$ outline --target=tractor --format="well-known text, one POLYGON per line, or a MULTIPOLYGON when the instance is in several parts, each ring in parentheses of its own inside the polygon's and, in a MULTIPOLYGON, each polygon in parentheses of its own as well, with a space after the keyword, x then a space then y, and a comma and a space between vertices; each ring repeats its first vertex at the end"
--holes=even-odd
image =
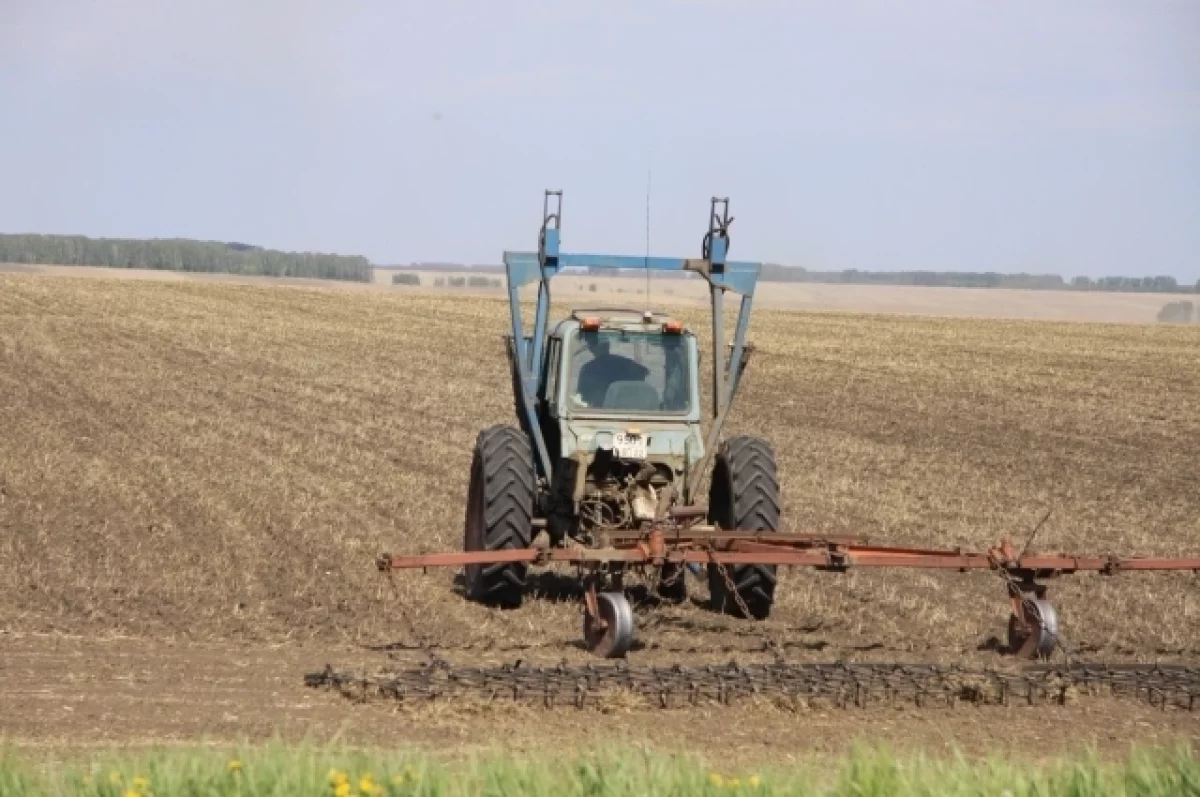
POLYGON ((604 658, 624 657, 634 642, 634 617, 623 579, 629 570, 650 571, 654 590, 664 600, 686 600, 686 573, 707 574, 712 609, 759 621, 769 616, 775 597, 777 566, 797 566, 841 574, 857 568, 914 568, 962 572, 983 570, 999 574, 1011 608, 1007 651, 1026 658, 1049 657, 1060 645, 1058 613, 1048 599, 1048 580, 1078 572, 1200 571, 1200 557, 1168 558, 1138 556, 1045 554, 1029 550, 1037 528, 1019 551, 1009 540, 980 552, 871 544, 861 537, 781 531, 779 486, 774 451, 764 439, 748 436, 720 437, 752 350, 746 336, 760 264, 730 261, 728 199, 713 198, 699 259, 562 253, 560 247, 562 192, 546 191, 537 252, 505 252, 511 331, 506 337, 517 422, 483 429, 477 437, 471 468, 463 551, 378 556, 376 566, 389 575, 400 569, 462 566, 467 597, 493 606, 516 607, 524 600, 530 565, 576 566, 584 589, 583 637, 587 649, 604 658), (712 309, 711 424, 702 430, 701 357, 697 337, 672 315, 647 309, 581 307, 549 326, 550 281, 563 270, 576 268, 691 272, 708 282, 712 309), (726 291, 741 296, 732 342, 725 342, 724 303, 726 291), (526 332, 519 290, 537 283, 532 332, 526 332), (698 494, 708 474, 706 501, 698 494))
MULTIPOLYGON (((745 340, 760 264, 728 261, 730 218, 728 198, 713 198, 699 259, 579 254, 561 252, 562 191, 546 191, 537 252, 504 252, 512 334, 505 336, 514 394, 515 424, 485 427, 478 435, 472 460, 464 532, 464 551, 495 553, 493 561, 464 567, 466 597, 492 606, 517 607, 526 595, 529 563, 524 555, 543 531, 549 548, 601 548, 683 519, 702 519, 719 529, 769 533, 779 530, 780 496, 773 448, 763 439, 741 435, 721 441, 720 435, 752 350, 745 340), (701 353, 696 335, 668 313, 647 309, 583 307, 550 324, 550 281, 565 268, 694 272, 709 283, 712 313, 711 426, 702 430, 701 353), (728 290, 742 297, 731 344, 724 341, 724 295, 728 290), (519 290, 536 283, 538 292, 531 333, 524 326, 519 290), (698 491, 711 465, 706 502, 698 502, 698 491)), ((605 656, 622 656, 633 640, 633 612, 623 589, 622 564, 606 562, 589 569, 584 633, 589 648, 605 656)), ((712 609, 748 618, 765 619, 775 598, 776 565, 706 565, 712 609)), ((654 590, 664 601, 686 600, 685 569, 703 573, 697 563, 665 563, 655 567, 654 590)))

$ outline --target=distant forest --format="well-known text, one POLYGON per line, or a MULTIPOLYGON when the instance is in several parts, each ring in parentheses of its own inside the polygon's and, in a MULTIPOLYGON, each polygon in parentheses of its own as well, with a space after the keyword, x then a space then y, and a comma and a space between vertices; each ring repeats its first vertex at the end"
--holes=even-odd
POLYGON ((1180 293, 1200 292, 1200 280, 1195 284, 1181 284, 1172 276, 1129 277, 1113 276, 1094 279, 1084 276, 1076 277, 1069 281, 1058 275, 1034 274, 1005 274, 990 272, 954 272, 910 271, 880 272, 853 270, 824 272, 764 263, 761 279, 765 281, 822 283, 994 288, 1123 292, 1180 293))
MULTIPOLYGON (((284 252, 246 244, 179 239, 118 239, 60 235, 0 234, 0 263, 95 266, 342 280, 371 282, 373 267, 366 257, 329 254, 284 252)), ((1174 293, 1200 293, 1200 280, 1195 284, 1181 284, 1171 276, 1130 277, 1114 276, 1099 278, 1077 277, 1068 281, 1059 275, 1033 274, 1004 274, 989 272, 881 271, 848 270, 838 271, 812 271, 799 267, 764 263, 761 278, 764 282, 786 282, 839 284, 998 288, 1049 290, 1174 293)), ((504 268, 492 265, 463 265, 451 263, 415 263, 405 266, 379 266, 388 271, 416 270, 501 275, 504 268)), ((657 272, 656 277, 686 278, 693 274, 657 272)), ((612 269, 592 269, 596 275, 614 275, 612 269)))
POLYGON ((369 282, 372 278, 372 266, 365 257, 309 253, 291 253, 244 244, 178 239, 95 239, 79 236, 18 234, 0 235, 0 262, 43 265, 69 265, 167 270, 191 272, 216 272, 246 275, 331 279, 369 282))

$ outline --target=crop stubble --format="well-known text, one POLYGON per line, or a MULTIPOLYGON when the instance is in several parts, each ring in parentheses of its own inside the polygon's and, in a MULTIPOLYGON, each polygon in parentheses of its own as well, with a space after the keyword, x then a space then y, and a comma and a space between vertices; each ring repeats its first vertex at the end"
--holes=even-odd
MULTIPOLYGON (((9 276, 0 278, 0 557, 0 624, 13 633, 121 634, 207 643, 437 644, 442 657, 480 662, 578 660, 579 609, 572 601, 535 600, 514 612, 487 611, 456 596, 451 572, 398 574, 393 592, 371 567, 377 552, 458 549, 473 436, 481 426, 513 419, 502 342, 506 307, 492 300, 256 287, 9 276)), ((1172 555, 1195 549, 1200 537, 1196 458, 1200 448, 1200 329, 762 312, 751 323, 756 350, 728 431, 762 434, 778 449, 788 528, 849 533, 904 543, 982 547, 1010 534, 1020 542, 1047 507, 1054 511, 1034 547, 1172 555)), ((991 661, 1007 615, 1001 583, 992 575, 889 571, 835 575, 799 570, 784 573, 773 619, 754 625, 711 614, 700 605, 656 609, 640 618, 643 662, 757 660, 768 637, 794 659, 991 661)), ((1193 575, 1075 576, 1052 586, 1068 643, 1091 659, 1195 659, 1200 652, 1200 590, 1193 575)), ((680 313, 703 332, 705 316, 688 307, 680 313)))

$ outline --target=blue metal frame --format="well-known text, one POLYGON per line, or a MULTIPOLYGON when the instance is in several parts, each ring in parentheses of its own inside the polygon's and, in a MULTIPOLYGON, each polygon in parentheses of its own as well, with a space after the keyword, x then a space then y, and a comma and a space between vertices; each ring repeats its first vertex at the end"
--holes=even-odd
POLYGON ((684 258, 563 253, 560 248, 562 191, 547 191, 544 196, 543 217, 537 252, 504 251, 515 358, 516 380, 520 393, 516 398, 532 437, 543 476, 549 480, 554 468, 537 418, 537 395, 540 383, 550 297, 550 280, 565 268, 593 268, 662 271, 692 271, 701 275, 710 284, 713 324, 713 417, 731 404, 737 390, 745 351, 745 338, 761 264, 757 262, 728 261, 729 227, 733 220, 728 214, 728 198, 713 197, 711 201, 709 229, 704 238, 701 258, 684 258), (731 353, 727 363, 723 355, 723 296, 728 291, 740 294, 741 300, 731 353), (532 335, 526 335, 520 305, 519 288, 538 282, 538 290, 532 335))

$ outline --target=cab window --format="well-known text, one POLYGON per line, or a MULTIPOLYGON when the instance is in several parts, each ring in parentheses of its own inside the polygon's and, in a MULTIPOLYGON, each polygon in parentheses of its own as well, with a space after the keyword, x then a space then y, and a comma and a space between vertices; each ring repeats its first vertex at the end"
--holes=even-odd
POLYGON ((568 400, 572 409, 611 412, 653 412, 684 413, 690 410, 688 349, 686 338, 679 336, 617 330, 579 331, 571 341, 568 380, 568 400))

